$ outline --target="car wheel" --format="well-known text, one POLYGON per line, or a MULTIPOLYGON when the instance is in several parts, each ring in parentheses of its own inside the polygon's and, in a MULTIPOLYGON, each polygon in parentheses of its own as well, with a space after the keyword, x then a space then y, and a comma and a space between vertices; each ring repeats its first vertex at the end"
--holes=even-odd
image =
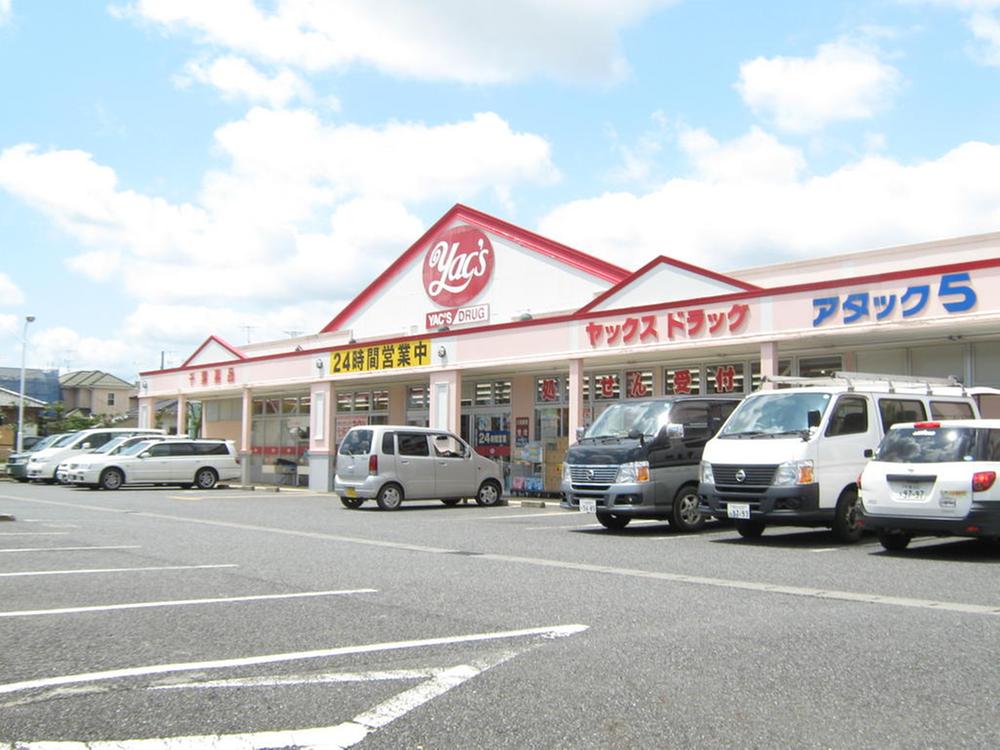
POLYGON ((106 490, 118 490, 124 482, 124 474, 118 469, 110 468, 101 473, 100 480, 100 487, 106 490))
POLYGON ((387 484, 380 489, 376 499, 379 508, 383 510, 397 510, 400 506, 403 500, 403 490, 398 484, 387 484))
POLYGON ((758 520, 736 520, 735 523, 737 531, 742 538, 749 539, 759 538, 763 533, 766 527, 765 522, 758 520))
POLYGON ((502 490, 498 482, 494 480, 486 480, 480 486, 477 492, 476 501, 478 505, 489 507, 499 505, 502 498, 502 490))
POLYGON ((608 529, 613 530, 620 530, 625 528, 629 523, 631 519, 630 517, 618 514, 604 513, 597 513, 597 518, 598 522, 608 529))
POLYGON ((341 496, 340 499, 341 503, 347 508, 352 509, 358 509, 364 502, 364 498, 358 497, 351 497, 341 496))
POLYGON ((206 467, 197 471, 194 483, 197 488, 204 490, 210 489, 214 487, 218 480, 218 476, 212 468, 206 467))
POLYGON ((699 510, 700 501, 696 485, 685 485, 679 489, 673 500, 670 521, 671 525, 679 531, 690 532, 700 530, 705 524, 705 517, 699 510))
POLYGON ((860 540, 863 532, 863 527, 861 523, 861 510, 857 492, 854 488, 843 491, 838 501, 834 517, 833 530, 836 537, 841 543, 855 543, 860 540))
POLYGON ((899 531, 880 530, 878 534, 879 541, 883 548, 889 551, 902 551, 908 546, 912 538, 911 534, 899 531))
POLYGON ((461 498, 442 498, 441 501, 444 505, 451 507, 458 505, 461 501, 461 498))

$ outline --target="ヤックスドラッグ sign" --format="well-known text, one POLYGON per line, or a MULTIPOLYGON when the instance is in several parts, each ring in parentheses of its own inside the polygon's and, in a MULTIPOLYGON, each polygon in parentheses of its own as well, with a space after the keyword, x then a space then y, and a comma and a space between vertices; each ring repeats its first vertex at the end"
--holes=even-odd
POLYGON ((494 251, 488 237, 481 231, 471 226, 460 226, 447 230, 436 238, 425 256, 423 264, 423 284, 428 297, 439 306, 445 308, 461 307, 477 297, 483 290, 491 278, 494 267, 494 251))

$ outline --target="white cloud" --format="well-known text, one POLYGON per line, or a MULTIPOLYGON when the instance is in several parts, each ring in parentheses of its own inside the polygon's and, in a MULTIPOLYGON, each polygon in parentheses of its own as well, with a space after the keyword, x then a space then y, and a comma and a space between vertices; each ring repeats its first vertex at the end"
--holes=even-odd
POLYGON ((256 103, 264 103, 274 107, 283 107, 293 100, 298 99, 309 101, 314 97, 311 88, 300 76, 286 69, 279 71, 274 77, 268 77, 243 58, 225 55, 206 64, 191 61, 186 68, 187 74, 192 79, 216 88, 228 99, 243 98, 256 103))
POLYGON ((908 165, 872 154, 824 176, 806 176, 799 155, 760 131, 722 145, 701 131, 692 131, 681 143, 692 163, 689 176, 674 178, 649 193, 618 192, 565 204, 549 213, 540 221, 539 232, 625 267, 636 268, 660 253, 718 270, 760 265, 763 259, 791 259, 996 230, 1000 223, 1000 183, 994 178, 1000 168, 1000 144, 968 142, 933 160, 908 165), (778 163, 773 172, 764 168, 772 158, 778 163), (750 165, 741 173, 734 164, 750 165))
POLYGON ((6 23, 12 18, 12 9, 11 0, 0 0, 0 26, 6 23))
POLYGON ((465 121, 436 126, 419 123, 392 123, 380 128, 324 125, 312 112, 253 109, 241 120, 216 131, 216 149, 228 162, 227 169, 207 173, 196 203, 177 204, 121 188, 115 171, 80 151, 41 151, 26 143, 0 151, 0 186, 50 217, 83 245, 84 252, 67 261, 70 268, 92 279, 120 280, 121 289, 134 298, 158 303, 206 301, 224 305, 252 299, 256 304, 350 296, 420 235, 424 225, 406 206, 426 200, 455 199, 470 201, 484 191, 508 190, 521 183, 547 183, 559 177, 550 160, 549 144, 537 135, 514 132, 497 114, 483 113, 465 121))
POLYGON ((366 65, 403 78, 453 80, 468 83, 499 83, 540 75, 566 80, 611 80, 621 77, 628 68, 618 46, 622 31, 673 0, 512 0, 503 4, 485 0, 429 0, 417 3, 407 0, 384 0, 374 3, 363 0, 289 0, 276 4, 272 13, 264 12, 250 0, 137 0, 116 13, 139 18, 172 31, 189 29, 204 43, 234 51, 271 64, 291 66, 310 71, 338 69, 350 65, 366 65))
POLYGON ((24 301, 24 296, 22 292, 6 273, 0 271, 0 306, 9 306, 22 304, 24 301))
POLYGON ((130 380, 137 373, 138 358, 145 348, 121 339, 85 336, 68 327, 58 326, 31 331, 28 352, 28 367, 54 368, 64 370, 99 369, 111 372, 130 380))
POLYGON ((848 40, 841 40, 820 46, 813 58, 792 57, 756 58, 741 65, 739 82, 735 85, 743 99, 755 112, 771 118, 780 129, 798 133, 817 131, 832 122, 870 118, 887 105, 901 84, 901 75, 897 69, 881 61, 874 51, 848 40))
POLYGON ((18 333, 18 326, 20 319, 18 315, 4 314, 0 314, 0 337, 12 336, 18 333))

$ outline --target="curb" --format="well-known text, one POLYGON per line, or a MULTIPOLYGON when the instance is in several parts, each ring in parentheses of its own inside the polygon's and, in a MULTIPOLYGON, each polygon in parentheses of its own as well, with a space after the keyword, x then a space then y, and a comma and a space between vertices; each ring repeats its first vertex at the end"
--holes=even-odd
POLYGON ((545 508, 547 503, 543 500, 520 500, 520 507, 539 508, 545 508))

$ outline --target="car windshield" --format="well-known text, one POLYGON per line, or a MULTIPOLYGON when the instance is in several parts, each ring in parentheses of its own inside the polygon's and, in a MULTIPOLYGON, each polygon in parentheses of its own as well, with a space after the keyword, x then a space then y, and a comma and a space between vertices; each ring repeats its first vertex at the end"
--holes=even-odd
POLYGON ((625 437, 634 429, 645 435, 656 435, 662 427, 668 423, 671 401, 656 401, 654 402, 636 402, 615 404, 607 408, 586 431, 585 438, 625 437))
POLYGON ((945 427, 931 428, 923 426, 892 428, 885 436, 876 453, 875 460, 898 463, 927 463, 969 461, 981 460, 982 445, 986 442, 978 438, 985 437, 985 430, 956 427, 945 427))
POLYGON ((70 433, 62 436, 49 447, 64 447, 73 441, 77 437, 77 433, 70 433))
POLYGON ((24 452, 35 452, 51 446, 58 440, 65 436, 62 434, 58 434, 56 435, 48 436, 44 438, 30 448, 24 452))
POLYGON ((138 442, 121 450, 119 455, 136 455, 159 441, 151 440, 138 442))
POLYGON ((771 437, 779 435, 798 435, 809 432, 808 416, 810 411, 818 411, 822 416, 831 401, 831 394, 819 392, 807 392, 785 393, 775 392, 752 396, 743 401, 731 416, 720 433, 720 437, 771 437))
POLYGON ((118 437, 106 443, 102 446, 92 451, 92 453, 99 454, 113 454, 121 445, 129 440, 129 437, 118 437))

